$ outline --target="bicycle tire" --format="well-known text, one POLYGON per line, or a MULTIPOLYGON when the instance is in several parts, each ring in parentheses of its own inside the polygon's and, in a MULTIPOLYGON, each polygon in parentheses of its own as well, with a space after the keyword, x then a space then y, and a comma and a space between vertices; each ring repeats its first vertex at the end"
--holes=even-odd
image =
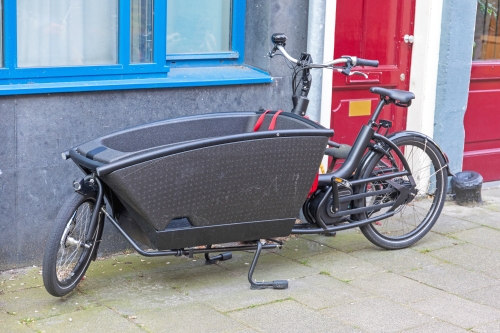
POLYGON ((44 285, 47 291, 52 295, 58 297, 64 296, 70 292, 76 287, 83 277, 97 249, 97 241, 102 231, 102 220, 99 216, 95 229, 89 232, 93 235, 90 243, 85 243, 85 236, 89 227, 94 207, 96 203, 96 193, 92 192, 85 195, 75 192, 65 201, 58 214, 47 243, 44 255, 42 272, 44 285))
MULTIPOLYGON (((379 247, 387 249, 400 249, 413 245, 429 232, 439 217, 445 201, 447 184, 447 172, 446 163, 438 147, 423 137, 409 135, 392 139, 405 156, 417 186, 417 192, 414 199, 396 208, 396 213, 391 217, 360 227, 361 231, 368 240, 379 247)), ((362 174, 362 178, 370 177, 381 174, 385 170, 391 169, 393 172, 404 171, 400 158, 392 151, 393 161, 380 153, 367 162, 367 166, 362 174)), ((362 214, 358 219, 372 218, 390 209, 377 209, 378 204, 390 202, 390 194, 380 195, 372 198, 371 203, 368 199, 363 200, 363 206, 373 206, 375 210, 362 214)), ((364 186, 363 190, 376 190, 391 187, 386 181, 369 183, 364 186)), ((408 177, 399 177, 390 179, 406 186, 411 186, 408 177)))

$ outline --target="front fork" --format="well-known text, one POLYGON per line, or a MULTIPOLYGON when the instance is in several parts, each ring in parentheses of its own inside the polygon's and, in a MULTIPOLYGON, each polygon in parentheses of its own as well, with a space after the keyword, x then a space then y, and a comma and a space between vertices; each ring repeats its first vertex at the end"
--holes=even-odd
MULTIPOLYGON (((83 195, 87 195, 92 192, 96 192, 97 194, 96 201, 93 209, 91 221, 86 235, 85 236, 85 244, 88 244, 92 241, 93 235, 98 224, 104 217, 101 211, 101 207, 105 206, 104 201, 104 192, 102 184, 100 180, 94 174, 90 174, 82 179, 75 180, 73 183, 73 187, 75 191, 83 195)), ((96 242, 93 254, 91 259, 95 262, 99 245, 101 242, 103 227, 98 230, 98 234, 96 238, 96 242)))

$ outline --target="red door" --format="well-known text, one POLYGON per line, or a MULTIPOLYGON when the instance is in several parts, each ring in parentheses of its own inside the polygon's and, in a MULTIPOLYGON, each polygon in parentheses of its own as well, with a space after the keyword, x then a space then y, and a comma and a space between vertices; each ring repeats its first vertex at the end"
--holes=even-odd
MULTIPOLYGON (((369 92, 369 87, 376 86, 407 90, 409 86, 409 76, 412 44, 404 40, 405 35, 413 36, 415 0, 337 0, 334 59, 344 55, 356 56, 367 59, 379 60, 379 68, 366 67, 361 70, 369 75, 368 80, 361 76, 351 76, 347 77, 341 74, 334 74, 333 82, 331 128, 335 130, 334 140, 338 142, 352 144, 362 125, 367 123, 378 102, 379 97, 369 92)), ((380 119, 384 119, 394 121, 392 131, 403 130, 406 126, 406 109, 401 108, 391 105, 385 107, 380 119)))
POLYGON ((468 104, 464 119, 465 135, 465 141, 463 167, 464 170, 478 171, 486 181, 500 180, 500 54, 500 22, 498 16, 499 0, 495 0, 483 5, 478 1, 473 58, 468 104))

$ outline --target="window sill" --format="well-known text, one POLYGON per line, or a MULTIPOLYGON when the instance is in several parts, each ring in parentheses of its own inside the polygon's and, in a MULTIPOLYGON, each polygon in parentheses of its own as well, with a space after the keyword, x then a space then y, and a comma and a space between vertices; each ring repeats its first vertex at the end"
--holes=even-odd
POLYGON ((178 68, 171 68, 167 76, 163 78, 154 78, 114 79, 97 80, 93 77, 88 77, 95 80, 66 82, 35 83, 17 84, 0 84, 0 95, 37 94, 68 92, 136 89, 159 88, 170 88, 227 85, 252 84, 267 83, 272 82, 272 77, 267 73, 261 70, 247 66, 222 66, 218 67, 200 67, 178 68))

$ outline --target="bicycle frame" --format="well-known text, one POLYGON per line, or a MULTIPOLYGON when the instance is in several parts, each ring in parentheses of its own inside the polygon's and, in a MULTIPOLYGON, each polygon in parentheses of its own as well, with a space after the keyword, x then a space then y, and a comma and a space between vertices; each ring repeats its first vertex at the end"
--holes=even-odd
POLYGON ((286 289, 288 281, 255 282, 252 277, 262 249, 280 248, 284 243, 273 238, 297 234, 330 234, 343 230, 359 227, 368 240, 380 247, 390 249, 402 248, 412 245, 428 232, 440 214, 446 195, 446 177, 449 173, 448 158, 430 138, 418 132, 399 132, 385 136, 392 123, 377 120, 384 106, 393 102, 396 106, 408 107, 415 96, 409 92, 376 87, 369 90, 380 95, 380 100, 368 123, 362 126, 353 146, 347 155, 335 155, 346 159, 339 169, 318 176, 317 189, 303 203, 327 145, 336 146, 329 140, 334 131, 305 118, 309 101, 307 97, 312 83, 310 68, 331 68, 347 75, 364 74, 350 69, 355 66, 378 66, 378 61, 346 56, 320 65, 313 64, 311 56, 304 52, 298 61, 284 51, 286 36, 275 33, 273 52, 280 50, 288 60, 298 65, 293 76, 293 111, 280 115, 281 129, 275 129, 276 119, 281 112, 239 112, 192 116, 143 125, 93 140, 63 153, 63 159, 72 159, 86 176, 73 182, 75 192, 60 210, 44 260, 44 284, 51 295, 63 296, 75 287, 96 255, 101 239, 105 216, 139 254, 147 257, 204 254, 207 264, 230 259, 233 255, 228 252, 210 257, 212 252, 256 250, 247 276, 252 289, 272 288, 286 289), (431 198, 430 209, 422 205, 429 213, 420 217, 409 232, 403 227, 404 234, 382 236, 371 224, 391 217, 414 202, 415 206, 426 198, 431 198), (58 250, 66 247, 85 248, 78 260, 86 265, 79 265, 64 278, 59 278, 58 250), (68 229, 78 209, 89 202, 95 202, 90 218, 81 220, 89 227, 85 235, 68 238, 68 229), (301 204, 307 222, 296 224, 296 217, 301 204), (295 78, 301 70, 300 95, 296 95, 295 78), (208 162, 205 169, 191 167, 201 158, 208 162), (264 120, 273 125, 266 131, 254 126, 256 122, 261 125, 264 120), (413 161, 421 157, 418 152, 423 152, 424 160, 412 171, 413 161), (431 176, 425 178, 413 177, 422 169, 431 176), (428 186, 421 193, 414 179, 428 186), (227 246, 234 241, 251 242, 235 246, 227 246), (435 191, 430 190, 434 177, 435 191), (262 244, 261 239, 269 240, 269 244, 262 244), (281 157, 273 159, 277 151, 281 157), (107 204, 113 213, 107 212, 107 204), (213 248, 214 243, 223 246, 213 248), (234 168, 235 163, 243 169, 234 168))
MULTIPOLYGON (((351 151, 346 161, 339 170, 326 174, 319 175, 318 188, 328 188, 321 203, 316 209, 316 223, 321 227, 317 228, 304 228, 301 226, 293 228, 291 233, 298 234, 321 234, 334 232, 353 228, 368 224, 393 216, 397 207, 402 202, 408 197, 403 195, 399 201, 386 206, 382 205, 379 208, 388 207, 392 208, 386 213, 373 218, 360 221, 351 221, 347 224, 329 226, 319 217, 319 213, 328 209, 326 207, 329 195, 335 190, 335 183, 332 179, 339 178, 348 178, 350 185, 354 188, 358 188, 373 181, 384 181, 391 178, 407 176, 414 186, 412 175, 409 171, 396 172, 389 175, 366 178, 360 178, 353 174, 356 168, 362 168, 363 164, 368 160, 365 150, 370 147, 368 143, 372 140, 386 144, 391 150, 397 154, 404 166, 405 170, 409 170, 409 166, 403 154, 393 142, 384 136, 377 134, 369 127, 365 125, 363 129, 368 128, 369 130, 362 130, 353 148, 354 152, 351 151), (350 176, 345 177, 346 173, 350 176)), ((341 210, 331 215, 331 217, 339 217, 366 212, 374 209, 369 207, 341 210)), ((362 199, 380 194, 379 192, 365 192, 345 196, 340 199, 343 202, 362 199)))

